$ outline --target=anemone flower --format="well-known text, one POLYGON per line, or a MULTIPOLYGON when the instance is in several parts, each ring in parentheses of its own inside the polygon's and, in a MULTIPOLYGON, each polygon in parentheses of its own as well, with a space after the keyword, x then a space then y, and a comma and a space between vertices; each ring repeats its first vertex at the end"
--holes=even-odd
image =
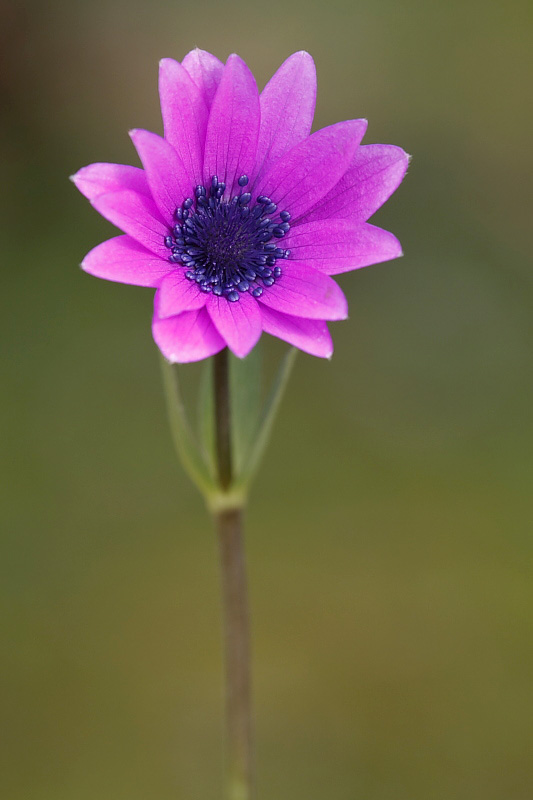
POLYGON ((250 69, 240 57, 232 54, 224 65, 212 54, 197 49, 186 55, 181 64, 167 57, 160 62, 159 92, 165 137, 136 128, 130 134, 144 168, 99 162, 83 168, 71 179, 99 212, 125 233, 93 248, 82 262, 83 270, 98 277, 129 284, 156 288, 153 322, 153 338, 168 361, 181 363, 204 359, 228 347, 237 357, 245 358, 265 331, 314 356, 331 357, 333 346, 326 322, 347 318, 346 297, 331 276, 401 256, 401 246, 393 234, 366 222, 400 184, 409 159, 401 148, 389 145, 359 145, 368 125, 364 118, 340 122, 311 133, 316 94, 316 76, 313 60, 307 52, 297 52, 284 62, 260 94, 250 69))
POLYGON ((225 65, 208 52, 193 50, 180 63, 167 58, 160 63, 160 95, 164 137, 138 128, 130 133, 144 168, 106 163, 88 165, 72 177, 75 184, 98 211, 124 233, 97 246, 83 259, 82 268, 97 277, 156 289, 152 334, 162 354, 163 376, 173 436, 184 467, 203 494, 214 519, 220 544, 225 642, 229 797, 233 800, 252 800, 254 794, 249 631, 242 526, 248 488, 266 445, 297 348, 327 359, 334 350, 326 322, 347 318, 347 300, 331 276, 401 256, 401 247, 394 235, 367 222, 397 187, 405 174, 409 157, 397 146, 360 144, 368 123, 361 119, 341 122, 311 133, 316 93, 314 60, 303 51, 288 57, 260 94, 251 71, 238 55, 230 55, 225 65), (212 400, 200 399, 201 441, 192 432, 180 395, 176 364, 212 357, 212 400), (249 356, 264 331, 291 344, 261 409, 256 351, 249 356))

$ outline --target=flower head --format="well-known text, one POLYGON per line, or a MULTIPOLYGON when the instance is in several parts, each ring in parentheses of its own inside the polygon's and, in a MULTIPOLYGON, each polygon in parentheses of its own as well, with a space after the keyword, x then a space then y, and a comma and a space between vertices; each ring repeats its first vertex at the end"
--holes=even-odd
POLYGON ((259 95, 254 77, 242 59, 232 54, 225 65, 206 51, 194 50, 180 63, 168 58, 161 61, 159 87, 165 137, 141 129, 130 132, 144 169, 105 162, 89 165, 73 176, 74 183, 100 213, 125 233, 94 248, 81 263, 84 271, 109 280, 156 288, 152 335, 165 357, 174 362, 196 361, 211 356, 227 345, 239 358, 247 355, 264 331, 316 356, 329 357, 333 348, 326 322, 347 317, 347 301, 332 275, 398 257, 402 250, 396 237, 366 221, 396 189, 406 172, 408 157, 400 148, 388 145, 360 145, 367 123, 361 119, 341 122, 310 134, 316 97, 315 67, 311 56, 303 51, 288 57, 259 95))

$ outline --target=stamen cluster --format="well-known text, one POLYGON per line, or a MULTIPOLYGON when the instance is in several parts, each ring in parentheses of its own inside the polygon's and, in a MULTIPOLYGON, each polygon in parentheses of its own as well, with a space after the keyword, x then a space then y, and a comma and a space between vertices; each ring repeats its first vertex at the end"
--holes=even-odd
POLYGON ((265 288, 271 287, 282 275, 282 269, 277 264, 278 259, 288 259, 290 250, 279 247, 278 243, 290 229, 290 212, 284 211, 278 212, 276 204, 267 196, 261 196, 251 205, 252 194, 243 191, 250 179, 243 174, 237 181, 241 191, 229 199, 223 197, 227 186, 214 175, 209 186, 197 185, 193 197, 188 197, 175 211, 175 225, 164 239, 165 246, 170 250, 169 262, 184 266, 186 279, 197 282, 200 291, 225 298, 232 303, 238 301, 241 293, 248 292, 256 298, 261 296, 265 288))

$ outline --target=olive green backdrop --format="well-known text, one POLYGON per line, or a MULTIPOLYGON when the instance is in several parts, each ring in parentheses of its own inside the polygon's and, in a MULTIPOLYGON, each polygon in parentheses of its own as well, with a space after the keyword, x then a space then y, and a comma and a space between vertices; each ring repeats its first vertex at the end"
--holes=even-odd
MULTIPOLYGON (((95 0, 39 3, 19 0, 0 9, 2 301, 2 599, 5 697, 2 702, 2 796, 9 800, 198 800, 221 797, 223 711, 216 546, 202 502, 176 462, 167 431, 156 349, 150 337, 151 291, 93 280, 77 268, 87 250, 114 232, 68 182, 68 175, 94 160, 137 162, 126 131, 135 126, 161 131, 156 87, 158 58, 182 56, 196 44, 223 57, 236 50, 252 67, 260 86, 292 51, 307 48, 317 61, 319 88, 315 127, 362 115, 370 121, 366 141, 399 144, 414 156, 407 180, 374 221, 400 236, 405 258, 339 277, 350 303, 350 321, 331 325, 337 349, 330 363, 301 354, 248 510, 247 535, 253 613, 259 800, 529 800, 533 796, 531 494, 532 460, 531 65, 532 6, 525 2, 396 2, 388 0, 281 2, 95 0)), ((266 362, 272 365, 283 349, 265 336, 266 362)))

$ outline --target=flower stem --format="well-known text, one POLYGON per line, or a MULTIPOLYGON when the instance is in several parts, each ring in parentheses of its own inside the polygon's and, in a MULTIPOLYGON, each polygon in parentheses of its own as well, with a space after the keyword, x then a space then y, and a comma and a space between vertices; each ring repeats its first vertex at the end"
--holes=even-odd
POLYGON ((226 682, 226 704, 228 748, 228 800, 252 800, 252 737, 249 623, 245 562, 242 532, 242 509, 221 511, 217 516, 222 576, 222 589, 224 625, 226 682))
POLYGON ((231 420, 229 376, 229 350, 225 348, 214 356, 214 396, 216 451, 219 483, 222 490, 227 491, 232 481, 231 420))
MULTIPOLYGON (((222 595, 225 655, 228 780, 228 800, 251 800, 253 792, 253 756, 251 712, 250 643, 246 572, 242 526, 243 514, 241 507, 220 509, 214 515, 219 542, 222 579, 222 595)), ((216 447, 219 483, 222 490, 229 490, 232 479, 231 426, 228 351, 225 349, 214 357, 214 388, 216 447)))

